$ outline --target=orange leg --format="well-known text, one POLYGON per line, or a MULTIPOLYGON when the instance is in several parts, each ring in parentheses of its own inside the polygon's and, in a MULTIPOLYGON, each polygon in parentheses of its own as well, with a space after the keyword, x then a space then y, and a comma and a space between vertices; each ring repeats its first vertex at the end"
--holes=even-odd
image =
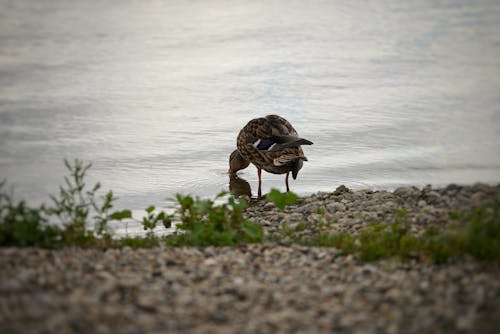
POLYGON ((261 168, 257 168, 258 176, 258 198, 260 199, 262 197, 261 184, 262 183, 261 180, 261 168))
POLYGON ((289 186, 288 180, 289 178, 289 172, 287 172, 286 175, 285 179, 286 185, 286 189, 288 193, 290 191, 289 186))

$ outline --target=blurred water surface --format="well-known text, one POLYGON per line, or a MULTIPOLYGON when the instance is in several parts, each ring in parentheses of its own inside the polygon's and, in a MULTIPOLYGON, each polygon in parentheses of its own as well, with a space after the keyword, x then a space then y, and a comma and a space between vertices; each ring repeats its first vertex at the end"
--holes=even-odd
MULTIPOLYGON (((7 178, 18 196, 37 202, 46 201, 48 193, 55 193, 65 171, 62 159, 79 158, 93 163, 88 182, 101 181, 106 189, 112 189, 119 198, 117 206, 141 209, 151 204, 164 205, 178 192, 210 197, 228 187, 227 160, 239 130, 250 118, 276 113, 290 120, 302 136, 315 143, 304 149, 309 160, 290 188, 300 194, 332 190, 342 183, 353 188, 392 188, 402 185, 490 182, 500 181, 500 2, 494 0, 472 1, 189 1, 54 1, 0 0, 0 178, 7 178)), ((273 187, 284 190, 284 176, 263 174, 264 193, 273 187)), ((255 195, 257 175, 254 166, 239 174, 250 183, 255 195)))

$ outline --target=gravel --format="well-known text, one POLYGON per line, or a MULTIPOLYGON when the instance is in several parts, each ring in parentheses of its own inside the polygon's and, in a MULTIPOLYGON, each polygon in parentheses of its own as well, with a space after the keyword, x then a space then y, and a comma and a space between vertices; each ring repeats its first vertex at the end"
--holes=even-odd
MULTIPOLYGON (((157 332, 204 333, 232 333, 239 332, 262 333, 289 332, 312 333, 326 332, 353 333, 495 333, 500 324, 500 265, 479 263, 469 259, 460 262, 438 265, 427 262, 386 260, 364 264, 351 255, 342 257, 336 249, 281 245, 272 243, 228 248, 208 248, 102 249, 65 248, 58 250, 30 248, 0 248, 0 333, 153 333, 157 332)), ((500 186, 476 185, 466 187, 454 185, 439 189, 406 187, 397 189, 393 192, 364 190, 354 192, 342 186, 333 192, 318 194, 303 199, 281 212, 266 202, 255 203, 246 213, 249 218, 262 224, 268 234, 279 234, 281 223, 306 225, 303 234, 318 228, 356 233, 373 221, 391 220, 398 209, 405 208, 416 234, 428 225, 446 226, 449 211, 471 208, 500 197, 500 186)))
POLYGON ((443 227, 450 223, 449 214, 456 211, 466 210, 483 205, 494 200, 500 201, 500 184, 495 186, 478 183, 471 186, 463 186, 452 184, 444 188, 434 189, 429 185, 421 189, 414 187, 399 187, 392 192, 388 191, 359 190, 354 192, 342 185, 331 193, 319 193, 302 199, 295 204, 287 207, 283 212, 278 211, 273 204, 262 201, 254 202, 247 212, 247 217, 265 227, 268 234, 283 237, 282 223, 286 223, 288 227, 294 229, 302 222, 307 222, 306 228, 301 234, 309 234, 319 229, 333 233, 343 232, 358 233, 374 222, 391 222, 398 211, 405 210, 407 219, 411 224, 412 232, 419 234, 428 226, 443 227))

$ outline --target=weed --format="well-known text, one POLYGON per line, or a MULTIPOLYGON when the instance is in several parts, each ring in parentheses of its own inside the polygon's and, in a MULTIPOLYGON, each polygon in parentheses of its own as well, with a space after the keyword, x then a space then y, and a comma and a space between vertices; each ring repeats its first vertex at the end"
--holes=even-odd
POLYGON ((109 220, 120 220, 131 217, 131 211, 129 210, 110 212, 113 207, 113 203, 116 199, 110 189, 99 201, 97 193, 101 187, 100 183, 96 183, 90 190, 86 188, 84 180, 87 172, 92 164, 84 164, 81 160, 75 159, 73 165, 65 158, 64 163, 70 175, 64 177, 65 184, 60 186, 58 196, 50 195, 53 205, 44 209, 48 215, 54 215, 58 217, 65 228, 64 235, 65 239, 71 243, 81 244, 91 241, 94 233, 88 230, 87 224, 91 213, 94 214, 93 218, 95 222, 95 236, 110 237, 110 233, 107 224, 109 220))
POLYGON ((294 203, 299 199, 299 196, 292 192, 288 192, 282 193, 278 190, 274 189, 272 189, 267 195, 266 197, 268 201, 273 202, 277 208, 281 211, 285 211, 284 210, 285 207, 294 203))
POLYGON ((308 246, 325 247, 332 247, 340 249, 342 252, 342 254, 350 254, 354 252, 356 248, 356 240, 357 240, 354 236, 344 232, 335 234, 330 234, 326 232, 319 232, 315 234, 304 243, 308 246))
MULTIPOLYGON (((242 243, 262 242, 263 238, 262 226, 246 221, 242 215, 247 205, 245 201, 229 197, 225 203, 216 205, 212 200, 194 198, 190 196, 176 195, 179 206, 177 212, 181 221, 178 227, 179 233, 168 237, 159 238, 154 235, 154 231, 159 223, 163 224, 166 228, 170 227, 174 216, 162 212, 156 213, 155 206, 146 208, 147 216, 142 219, 143 228, 147 231, 146 238, 137 237, 133 238, 112 239, 108 226, 109 220, 120 220, 131 218, 131 210, 113 211, 113 203, 116 199, 110 190, 103 196, 97 195, 101 185, 97 182, 91 189, 87 188, 85 183, 86 173, 91 166, 76 159, 73 164, 65 160, 65 165, 70 175, 64 177, 64 185, 60 186, 58 194, 50 196, 52 202, 50 206, 43 205, 39 208, 29 208, 24 201, 15 204, 10 196, 0 191, 0 245, 56 247, 72 245, 85 246, 114 247, 126 246, 135 247, 151 247, 159 244, 162 238, 167 245, 182 246, 186 245, 201 246, 215 245, 226 246, 242 243), (48 224, 54 216, 60 221, 59 225, 48 224), (93 220, 94 230, 87 228, 93 220)), ((216 199, 223 197, 227 193, 220 193, 216 199)), ((0 184, 1 191, 5 183, 0 184)))
POLYGON ((316 209, 316 213, 321 216, 324 216, 326 212, 326 211, 325 207, 319 207, 316 209))
POLYGON ((149 206, 145 211, 147 212, 147 216, 143 217, 142 221, 143 229, 147 232, 146 236, 151 239, 154 235, 154 230, 159 222, 161 222, 165 228, 170 228, 173 216, 174 215, 169 215, 162 211, 158 213, 154 214, 155 206, 149 206))
MULTIPOLYGON (((58 195, 51 195, 52 204, 48 206, 43 205, 38 208, 29 208, 23 200, 15 204, 10 195, 2 191, 0 195, 0 245, 8 245, 25 246, 32 245, 46 247, 56 247, 70 245, 90 246, 104 243, 97 238, 111 240, 111 235, 107 225, 110 220, 120 220, 131 217, 131 210, 125 210, 112 212, 113 203, 116 199, 111 191, 100 197, 97 194, 101 186, 97 182, 90 190, 86 188, 85 179, 86 174, 91 164, 84 165, 80 160, 75 160, 73 164, 65 160, 65 165, 69 172, 69 176, 64 176, 64 185, 60 186, 58 195), (48 224, 52 221, 51 217, 57 217, 61 225, 48 224), (87 229, 91 219, 95 222, 94 230, 87 229)), ((0 186, 1 189, 5 183, 4 181, 0 186)))
MULTIPOLYGON (((178 205, 175 215, 170 215, 151 206, 146 209, 147 216, 142 219, 143 228, 147 231, 146 237, 127 237, 120 239, 112 239, 108 221, 131 218, 131 210, 113 211, 113 203, 116 199, 110 190, 103 196, 98 195, 101 185, 97 182, 90 190, 85 185, 86 174, 91 165, 75 160, 73 164, 65 160, 65 165, 69 172, 69 176, 64 177, 64 185, 59 187, 58 196, 51 196, 52 206, 29 207, 24 201, 15 202, 4 190, 5 181, 0 183, 0 246, 22 246, 58 247, 74 245, 82 246, 119 247, 127 246, 135 248, 154 247, 163 243, 170 246, 230 246, 242 243, 256 243, 265 241, 261 226, 244 219, 243 213, 247 206, 247 201, 229 196, 223 200, 227 193, 221 193, 213 200, 178 194, 176 198, 178 205), (160 238, 153 234, 159 222, 168 228, 175 217, 180 220, 175 234, 160 238), (55 216, 61 221, 59 225, 49 224, 55 216), (94 229, 87 228, 94 221, 94 229)), ((467 256, 484 261, 500 261, 500 202, 496 201, 483 207, 450 215, 451 226, 441 229, 430 227, 420 236, 412 235, 406 211, 398 211, 392 222, 375 223, 356 235, 344 233, 332 234, 321 230, 330 226, 329 222, 321 223, 318 230, 310 229, 314 233, 302 233, 309 228, 305 223, 299 223, 292 229, 286 223, 282 223, 283 234, 288 243, 302 244, 308 246, 333 247, 341 249, 343 254, 355 254, 360 260, 369 261, 390 257, 430 259, 438 263, 446 262, 452 259, 467 256)), ((266 196, 281 211, 298 200, 298 196, 292 193, 281 193, 274 189, 266 196)), ((318 207, 316 214, 325 215, 325 207, 318 207)), ((283 241, 278 238, 271 241, 283 241)))
POLYGON ((453 244, 452 240, 450 240, 447 234, 440 231, 436 228, 432 227, 427 229, 423 235, 422 240, 422 247, 427 255, 427 257, 433 260, 437 263, 444 263, 454 256, 456 256, 456 248, 453 244))
MULTIPOLYGON (((229 246, 241 243, 249 243, 262 242, 263 238, 263 232, 261 226, 248 221, 243 218, 243 212, 247 205, 246 201, 242 199, 237 200, 231 196, 227 199, 227 202, 217 205, 212 200, 195 198, 178 194, 176 197, 180 205, 178 212, 180 217, 181 223, 177 225, 179 232, 165 238, 166 244, 172 246, 229 246)), ((217 195, 216 200, 228 194, 224 192, 217 195)))
POLYGON ((410 225, 406 218, 407 213, 404 211, 398 211, 395 216, 394 220, 391 224, 383 223, 374 224, 359 235, 360 246, 359 247, 359 255, 360 259, 368 261, 375 260, 390 256, 397 256, 401 258, 406 258, 411 256, 418 249, 419 243, 418 239, 410 233, 410 225))
POLYGON ((132 237, 127 236, 120 239, 114 242, 114 246, 117 247, 130 247, 135 249, 142 248, 150 248, 159 246, 160 242, 160 239, 156 237, 152 236, 150 236, 146 238, 140 236, 132 237))
MULTIPOLYGON (((43 215, 43 211, 38 208, 29 208, 24 201, 15 203, 10 196, 5 193, 1 192, 0 193, 0 245, 11 246, 37 246, 48 247, 59 242, 61 238, 61 231, 58 226, 49 225, 46 218, 43 215)), ((0 184, 0 191, 4 189, 5 181, 0 184)))
POLYGON ((489 261, 500 261, 500 201, 495 201, 489 205, 464 212, 453 213, 450 218, 455 222, 455 226, 452 226, 443 238, 456 253, 469 255, 478 259, 489 261))
POLYGON ((449 227, 441 231, 434 227, 427 228, 421 236, 417 236, 411 233, 410 225, 407 219, 407 214, 404 210, 397 212, 394 219, 391 223, 375 223, 357 235, 351 235, 346 233, 332 234, 319 231, 306 238, 300 237, 287 226, 283 226, 286 237, 297 243, 309 246, 328 247, 340 248, 344 254, 356 254, 360 260, 371 261, 389 257, 396 257, 400 259, 417 258, 428 258, 437 263, 443 263, 455 258, 470 256, 481 261, 500 261, 500 202, 495 202, 483 207, 452 214, 450 218, 455 222, 449 227))
POLYGON ((307 226, 308 225, 304 222, 302 222, 296 225, 298 226, 295 227, 295 231, 300 232, 306 230, 307 226))

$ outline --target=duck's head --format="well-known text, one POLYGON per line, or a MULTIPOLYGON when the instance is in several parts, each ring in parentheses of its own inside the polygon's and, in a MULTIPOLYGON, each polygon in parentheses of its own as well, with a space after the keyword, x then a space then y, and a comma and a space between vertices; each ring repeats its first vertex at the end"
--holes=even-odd
POLYGON ((243 157, 237 149, 231 153, 231 154, 229 158, 229 174, 233 174, 242 169, 247 168, 250 163, 249 161, 244 158, 243 157))

